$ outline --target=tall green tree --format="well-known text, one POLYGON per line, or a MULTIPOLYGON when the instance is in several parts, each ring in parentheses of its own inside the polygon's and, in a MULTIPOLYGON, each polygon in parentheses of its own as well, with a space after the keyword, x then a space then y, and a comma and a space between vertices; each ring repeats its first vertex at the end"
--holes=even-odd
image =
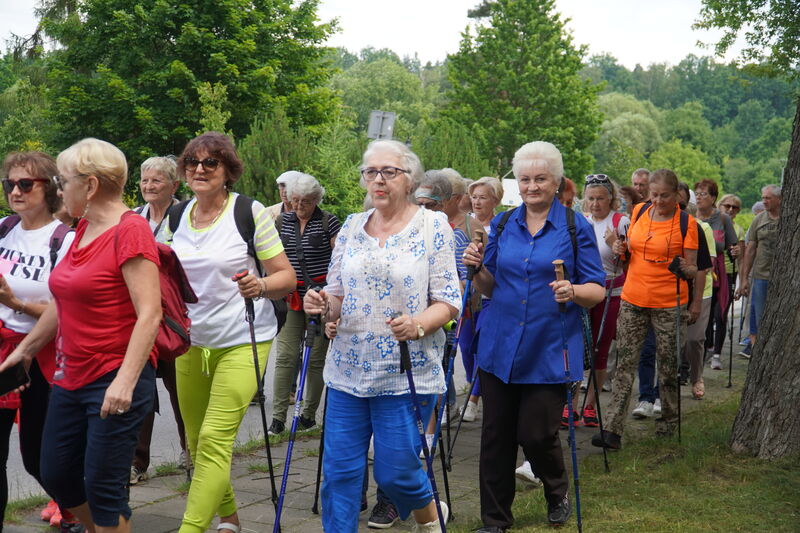
POLYGON ((177 153, 201 126, 202 103, 199 90, 206 82, 227 96, 228 127, 239 139, 247 135, 253 116, 278 104, 284 105, 293 123, 316 124, 324 122, 335 101, 332 91, 325 86, 332 70, 323 43, 335 26, 317 21, 317 0, 294 2, 263 0, 183 0, 179 3, 162 0, 84 0, 77 2, 76 10, 49 17, 46 12, 40 26, 60 44, 51 59, 51 119, 58 127, 52 142, 60 147, 86 135, 98 136, 118 144, 133 161, 157 153, 177 153))
POLYGON ((681 181, 685 182, 691 186, 702 179, 712 179, 721 185, 721 171, 719 166, 715 164, 712 158, 699 149, 677 139, 673 139, 662 144, 649 158, 650 168, 668 168, 673 170, 681 181))
MULTIPOLYGON (((788 259, 800 256, 800 241, 796 237, 800 232, 800 90, 795 93, 796 110, 783 183, 781 215, 778 230, 779 253, 775 254, 763 317, 749 367, 739 410, 732 429, 731 446, 733 450, 765 458, 792 456, 800 453, 800 422, 793 412, 800 399, 800 353, 797 349, 797 337, 800 330, 800 314, 793 311, 800 296, 800 262, 788 259)), ((698 26, 705 28, 722 28, 725 33, 717 45, 717 53, 724 53, 746 27, 744 38, 746 46, 742 55, 745 59, 763 61, 777 72, 792 76, 795 82, 800 81, 800 26, 798 22, 800 7, 796 1, 772 0, 702 0, 703 5, 698 26)))
POLYGON ((575 176, 587 173, 592 168, 592 158, 587 149, 595 138, 602 118, 597 106, 598 87, 579 75, 586 48, 575 46, 560 16, 554 9, 554 0, 498 0, 483 3, 478 10, 483 18, 473 34, 468 30, 463 33, 459 51, 449 57, 448 67, 452 88, 449 94, 448 116, 471 128, 476 127, 482 130, 487 141, 482 153, 498 174, 507 170, 516 149, 526 142, 540 140, 552 142, 561 150, 567 175, 575 176))
POLYGON ((441 117, 420 122, 412 137, 412 148, 419 157, 426 169, 454 168, 465 177, 476 178, 492 174, 493 170, 488 161, 482 157, 480 151, 483 143, 479 136, 481 132, 473 130, 447 117, 441 117))

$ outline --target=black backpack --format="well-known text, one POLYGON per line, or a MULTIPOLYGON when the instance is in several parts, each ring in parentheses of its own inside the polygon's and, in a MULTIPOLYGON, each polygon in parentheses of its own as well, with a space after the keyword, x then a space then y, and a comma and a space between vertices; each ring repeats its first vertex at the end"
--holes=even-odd
MULTIPOLYGON (((254 258, 259 278, 264 276, 263 267, 256 254, 255 243, 255 223, 252 213, 253 199, 240 194, 235 198, 234 209, 234 218, 237 229, 243 240, 247 245, 247 254, 254 258)), ((186 200, 170 207, 164 217, 169 219, 169 230, 173 234, 177 231, 182 215, 191 200, 186 200)), ((270 299, 277 322, 277 329, 279 333, 285 323, 288 309, 285 299, 270 299)), ((157 234, 161 228, 160 223, 153 233, 157 234)))

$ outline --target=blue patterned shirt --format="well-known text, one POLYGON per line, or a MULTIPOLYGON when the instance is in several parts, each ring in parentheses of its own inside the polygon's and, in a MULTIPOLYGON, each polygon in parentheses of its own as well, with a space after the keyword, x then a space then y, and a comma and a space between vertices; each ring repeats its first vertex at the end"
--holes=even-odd
MULTIPOLYGON (((434 301, 443 302, 461 310, 461 294, 455 259, 453 232, 444 214, 420 209, 402 231, 389 237, 381 248, 376 238, 365 233, 364 226, 374 210, 349 216, 338 235, 331 261, 326 292, 342 298, 341 318, 336 339, 332 341, 324 369, 324 379, 328 387, 361 397, 409 394, 406 376, 400 373, 400 347, 385 320, 395 311, 414 316, 419 315, 434 301)), ((441 364, 445 342, 445 333, 439 328, 419 341, 408 341, 416 390, 421 394, 440 394, 446 390, 441 364)))

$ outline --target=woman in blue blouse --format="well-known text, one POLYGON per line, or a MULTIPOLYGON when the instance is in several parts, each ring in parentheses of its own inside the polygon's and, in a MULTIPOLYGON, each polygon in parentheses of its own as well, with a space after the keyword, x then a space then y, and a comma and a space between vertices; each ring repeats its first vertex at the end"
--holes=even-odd
POLYGON ((504 214, 494 216, 488 246, 470 244, 465 253, 464 263, 480 268, 474 282, 481 292, 492 299, 492 305, 485 311, 484 328, 494 334, 480 336, 478 350, 479 374, 484 405, 480 465, 481 516, 484 526, 478 533, 503 532, 513 524, 511 505, 514 498, 517 448, 520 444, 544 486, 550 524, 564 524, 572 512, 567 494, 568 485, 559 436, 561 413, 565 400, 565 383, 582 380, 583 348, 579 307, 591 307, 603 300, 605 276, 592 227, 582 216, 574 216, 576 242, 574 247, 568 227, 567 210, 555 198, 563 173, 561 153, 549 142, 532 142, 521 147, 514 156, 513 170, 524 203, 511 214, 498 238, 498 225, 504 214), (558 303, 566 303, 566 329, 569 351, 570 377, 565 377, 558 303), (556 282, 552 262, 563 258, 569 281, 556 282))
MULTIPOLYGON (((325 532, 348 533, 357 532, 361 490, 370 437, 374 434, 374 474, 376 482, 396 506, 403 520, 413 511, 416 532, 432 533, 441 531, 429 481, 418 457, 421 448, 406 376, 400 373, 399 341, 407 341, 423 420, 429 419, 438 395, 446 391, 441 364, 446 337, 440 327, 457 315, 462 303, 455 261, 453 232, 444 214, 415 206, 413 193, 424 177, 420 159, 401 142, 384 140, 372 142, 364 153, 361 184, 366 188, 375 208, 348 217, 337 238, 324 291, 308 290, 303 302, 306 314, 322 314, 324 321, 340 320, 336 337, 332 340, 323 375, 328 391, 323 464, 322 517, 325 532)), ((443 503, 442 511, 446 521, 447 511, 443 503)))

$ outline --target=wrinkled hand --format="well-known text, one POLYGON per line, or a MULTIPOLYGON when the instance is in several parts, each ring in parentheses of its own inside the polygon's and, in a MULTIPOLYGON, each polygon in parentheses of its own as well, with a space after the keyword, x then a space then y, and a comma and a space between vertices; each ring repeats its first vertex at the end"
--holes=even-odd
POLYGON ((628 249, 625 240, 621 239, 617 239, 611 246, 613 253, 618 256, 624 256, 627 252, 628 249))
POLYGON ((21 304, 8 284, 4 276, 0 276, 0 303, 10 308, 15 310, 19 308, 21 304))
POLYGON ((556 303, 566 303, 574 300, 575 293, 574 288, 571 282, 567 280, 563 280, 559 281, 552 281, 549 285, 553 291, 556 303))
POLYGON ((393 319, 390 318, 385 321, 390 327, 395 338, 399 341, 406 341, 418 339, 418 333, 415 320, 407 314, 403 314, 398 317, 393 319))
POLYGON ((606 243, 609 247, 612 247, 614 243, 618 240, 618 236, 616 232, 609 226, 604 233, 604 239, 606 243))
POLYGON ((337 335, 339 320, 331 322, 327 322, 325 325, 325 335, 330 339, 334 339, 337 335))
POLYGON ((737 300, 741 298, 742 296, 746 297, 750 296, 749 295, 750 286, 748 278, 742 281, 742 282, 739 288, 735 292, 735 299, 737 300))
POLYGON ((733 245, 729 248, 731 257, 735 259, 739 257, 740 255, 740 249, 738 245, 733 245))
POLYGON ((471 242, 467 247, 462 257, 463 265, 477 267, 482 264, 484 255, 484 244, 471 242))
POLYGON ((109 415, 122 415, 130 409, 132 399, 133 387, 123 382, 123 380, 117 375, 106 390, 102 406, 100 412, 101 419, 105 419, 109 415))
POLYGON ((691 305, 688 308, 689 315, 688 322, 689 325, 694 324, 700 316, 701 308, 701 302, 693 301, 691 305))
POLYGON ((328 298, 324 290, 318 292, 310 288, 306 293, 303 300, 303 307, 306 314, 313 315, 324 315, 329 307, 328 298))
POLYGON ((237 282, 240 294, 243 298, 247 298, 251 299, 263 296, 266 291, 264 286, 265 282, 251 273, 245 271, 236 274, 232 278, 233 281, 237 282))

